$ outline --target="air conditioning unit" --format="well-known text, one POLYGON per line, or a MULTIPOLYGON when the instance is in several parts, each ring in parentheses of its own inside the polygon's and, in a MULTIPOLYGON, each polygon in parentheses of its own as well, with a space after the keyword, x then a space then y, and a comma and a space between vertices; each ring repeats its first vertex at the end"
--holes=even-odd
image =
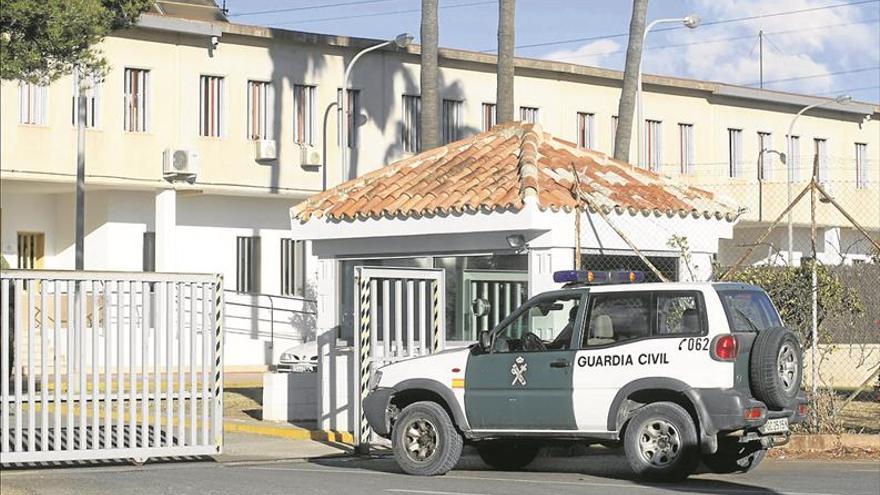
POLYGON ((163 153, 163 174, 166 176, 187 176, 192 177, 197 175, 199 170, 199 155, 195 152, 185 149, 166 149, 163 153))
POLYGON ((316 147, 309 145, 300 145, 300 162, 301 166, 320 166, 323 164, 321 154, 316 147))
POLYGON ((255 146, 255 160, 260 161, 277 159, 277 152, 276 141, 272 140, 258 140, 254 142, 255 146))

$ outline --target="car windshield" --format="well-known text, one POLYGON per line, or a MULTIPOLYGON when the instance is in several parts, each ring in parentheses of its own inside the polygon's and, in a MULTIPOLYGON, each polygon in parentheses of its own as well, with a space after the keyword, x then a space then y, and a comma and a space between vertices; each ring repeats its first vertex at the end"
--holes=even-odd
POLYGON ((782 322, 776 310, 766 293, 757 289, 747 289, 743 290, 718 290, 721 300, 726 312, 731 329, 738 332, 754 332, 763 330, 770 327, 781 326, 782 322))

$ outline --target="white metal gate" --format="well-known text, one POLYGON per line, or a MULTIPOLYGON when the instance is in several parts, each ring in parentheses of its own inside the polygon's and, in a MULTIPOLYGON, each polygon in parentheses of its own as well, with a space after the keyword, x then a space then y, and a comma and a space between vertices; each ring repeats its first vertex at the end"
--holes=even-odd
POLYGON ((222 380, 223 300, 222 277, 214 275, 13 270, 1 272, 0 291, 2 302, 0 392, 0 462, 7 463, 101 459, 144 459, 149 457, 217 454, 222 450, 222 380))
POLYGON ((355 360, 353 381, 359 385, 359 400, 355 401, 356 411, 355 446, 361 446, 369 443, 371 431, 361 406, 363 400, 369 392, 370 379, 375 369, 392 362, 438 352, 445 348, 445 272, 441 269, 420 269, 355 267, 354 304, 358 322, 355 338, 355 360))

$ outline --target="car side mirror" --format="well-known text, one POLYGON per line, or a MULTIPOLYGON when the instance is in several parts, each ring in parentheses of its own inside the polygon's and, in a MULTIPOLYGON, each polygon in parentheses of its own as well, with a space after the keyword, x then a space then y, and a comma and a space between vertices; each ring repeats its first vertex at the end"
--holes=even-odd
POLYGON ((480 332, 479 337, 479 345, 483 351, 489 351, 491 347, 492 343, 492 338, 490 332, 485 330, 480 332))

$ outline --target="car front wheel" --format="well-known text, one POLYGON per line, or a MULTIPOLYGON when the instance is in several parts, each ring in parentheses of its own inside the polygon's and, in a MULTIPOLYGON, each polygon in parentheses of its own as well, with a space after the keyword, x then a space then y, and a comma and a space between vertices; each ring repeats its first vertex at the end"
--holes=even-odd
POLYGON ((670 402, 657 402, 643 407, 636 412, 628 423, 624 437, 624 449, 629 464, 636 475, 643 478, 661 481, 675 481, 684 479, 694 472, 699 462, 699 449, 694 422, 686 410, 677 404, 670 402))
POLYGON ((462 437, 453 424, 445 409, 435 402, 421 401, 409 405, 402 410, 394 424, 392 435, 392 441, 394 457, 401 469, 408 474, 423 476, 435 476, 445 474, 457 464, 461 454, 463 443, 462 437))

